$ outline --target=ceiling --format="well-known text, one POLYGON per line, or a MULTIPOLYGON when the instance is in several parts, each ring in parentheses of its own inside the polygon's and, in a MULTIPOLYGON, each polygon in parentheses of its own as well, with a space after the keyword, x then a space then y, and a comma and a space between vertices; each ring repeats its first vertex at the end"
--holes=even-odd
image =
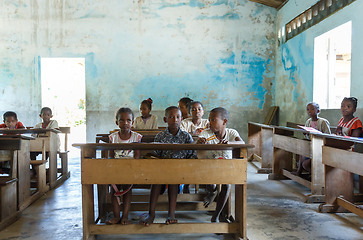
POLYGON ((279 9, 286 4, 289 0, 251 0, 249 1, 258 3, 271 7, 278 9, 279 9))

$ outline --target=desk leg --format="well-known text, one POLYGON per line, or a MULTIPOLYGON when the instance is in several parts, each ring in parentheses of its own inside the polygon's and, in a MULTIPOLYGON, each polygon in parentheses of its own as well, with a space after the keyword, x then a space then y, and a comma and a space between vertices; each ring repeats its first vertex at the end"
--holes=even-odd
POLYGON ((95 223, 93 222, 95 221, 94 216, 94 198, 93 185, 91 184, 82 184, 82 203, 83 223, 83 239, 85 240, 96 239, 94 235, 91 235, 90 230, 90 226, 95 223))
POLYGON ((278 180, 287 179, 287 178, 283 176, 283 169, 290 171, 292 170, 292 153, 278 148, 274 148, 273 153, 273 167, 272 172, 273 173, 269 174, 268 179, 273 180, 278 180))
POLYGON ((308 203, 319 202, 324 202, 325 180, 324 164, 322 162, 322 147, 324 144, 324 139, 313 135, 311 137, 311 151, 312 155, 311 162, 311 195, 308 196, 307 201, 308 203))
POLYGON ((98 197, 98 206, 99 212, 98 212, 101 223, 103 223, 106 221, 107 213, 105 206, 106 202, 106 196, 108 192, 108 185, 99 185, 101 184, 97 185, 98 197))
POLYGON ((50 138, 50 142, 49 161, 49 178, 50 188, 52 189, 56 187, 57 185, 57 174, 58 170, 57 165, 57 153, 58 149, 57 138, 58 137, 54 136, 50 138))
POLYGON ((325 165, 325 204, 321 204, 318 211, 326 213, 345 212, 350 212, 345 209, 337 205, 336 197, 343 196, 347 201, 354 202, 354 192, 353 188, 354 182, 353 177, 353 173, 352 173, 336 168, 325 165))
POLYGON ((266 129, 262 128, 261 130, 262 136, 261 142, 262 148, 260 157, 261 156, 262 157, 261 168, 258 173, 271 173, 273 164, 273 144, 272 146, 273 130, 271 129, 266 129))
POLYGON ((30 150, 30 144, 29 140, 22 140, 21 143, 21 150, 17 150, 17 163, 18 191, 18 198, 19 210, 22 210, 21 211, 30 205, 30 153, 29 148, 30 150))
POLYGON ((247 205, 247 184, 242 184, 244 185, 235 185, 235 214, 236 222, 239 223, 239 233, 235 234, 235 239, 242 239, 247 240, 247 228, 246 219, 247 213, 246 215, 247 205))

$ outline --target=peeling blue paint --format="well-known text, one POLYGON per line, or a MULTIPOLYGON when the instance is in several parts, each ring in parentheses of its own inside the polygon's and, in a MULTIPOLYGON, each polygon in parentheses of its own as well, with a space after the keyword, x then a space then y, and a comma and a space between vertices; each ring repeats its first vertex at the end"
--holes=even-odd
POLYGON ((227 58, 222 58, 220 59, 221 63, 226 64, 235 64, 235 54, 233 53, 232 52, 231 56, 230 56, 227 58))
POLYGON ((104 18, 107 16, 104 14, 95 13, 94 11, 92 11, 80 17, 79 18, 79 19, 92 18, 104 18))
POLYGON ((95 61, 94 56, 95 56, 93 52, 91 52, 86 54, 85 62, 86 68, 86 72, 87 76, 88 76, 94 79, 98 77, 98 70, 96 64, 95 66, 95 61))
POLYGON ((23 7, 27 7, 28 5, 24 3, 23 6, 23 7))
POLYGON ((188 2, 178 3, 172 4, 174 3, 167 3, 163 0, 162 2, 162 6, 158 9, 168 8, 169 7, 175 8, 173 7, 180 7, 184 6, 195 7, 201 8, 205 7, 205 3, 202 2, 197 0, 191 0, 188 2))
POLYGON ((297 66, 295 65, 295 61, 293 57, 291 56, 290 51, 287 44, 283 44, 285 45, 282 45, 281 54, 281 60, 283 64, 283 66, 285 70, 289 75, 289 79, 293 84, 294 88, 292 93, 293 99, 296 103, 300 95, 297 91, 296 87, 297 85, 296 77, 297 73, 297 66))
POLYGON ((230 12, 228 13, 227 13, 221 16, 211 16, 201 15, 195 18, 195 20, 214 19, 225 19, 236 20, 241 18, 242 16, 239 15, 239 14, 231 12, 230 12))

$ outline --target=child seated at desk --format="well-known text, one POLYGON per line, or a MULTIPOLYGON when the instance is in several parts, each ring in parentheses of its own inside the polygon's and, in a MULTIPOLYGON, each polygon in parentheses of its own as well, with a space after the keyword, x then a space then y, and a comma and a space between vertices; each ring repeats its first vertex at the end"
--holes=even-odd
MULTIPOLYGON (((320 107, 318 103, 314 102, 311 102, 307 104, 306 109, 307 113, 310 118, 306 121, 305 125, 306 127, 310 127, 320 131, 323 133, 331 134, 329 121, 323 118, 317 117, 320 112, 320 107)), ((301 177, 302 171, 304 168, 306 171, 311 172, 311 159, 308 157, 304 156, 300 156, 299 158, 298 167, 297 171, 292 173, 293 174, 301 177)))
MULTIPOLYGON (((3 114, 3 124, 0 124, 0 129, 9 130, 19 129, 23 129, 25 128, 23 124, 19 121, 18 121, 16 112, 8 111, 3 114)), ((10 170, 10 167, 9 162, 1 162, 0 165, 0 174, 9 174, 10 170)))
MULTIPOLYGON (((120 130, 109 135, 110 143, 127 143, 140 142, 142 138, 141 134, 131 131, 131 128, 134 122, 134 114, 130 108, 120 108, 116 114, 116 124, 119 126, 120 130)), ((132 192, 131 185, 123 185, 122 184, 122 189, 127 192, 123 196, 123 207, 122 216, 120 219, 120 207, 116 196, 115 195, 116 192, 114 188, 111 188, 111 202, 113 209, 114 218, 110 220, 106 221, 106 224, 115 224, 119 223, 123 225, 129 224, 131 223, 128 217, 130 209, 132 192)), ((140 158, 140 151, 124 150, 115 150, 110 153, 110 158, 133 158, 137 159, 140 158)), ((119 190, 121 186, 116 185, 119 190)))
POLYGON ((141 116, 137 117, 134 122, 133 127, 133 128, 138 129, 158 129, 157 121, 158 122, 156 115, 151 115, 150 113, 152 109, 152 104, 153 102, 151 98, 146 99, 148 100, 143 100, 140 105, 140 108, 141 116))
MULTIPOLYGON (((50 119, 53 117, 52 112, 52 110, 48 107, 43 107, 40 112, 39 116, 42 120, 43 121, 35 125, 33 129, 54 129, 59 130, 58 122, 55 120, 50 119)), ((41 152, 31 152, 30 155, 31 160, 36 160, 37 155, 41 154, 41 152)), ((60 145, 60 139, 58 135, 57 136, 57 145, 58 143, 57 149, 59 149, 60 145)), ((38 137, 43 136, 46 134, 35 134, 34 137, 38 137)), ((49 154, 47 151, 46 155, 46 159, 47 159, 49 154)))
MULTIPOLYGON (((196 142, 198 144, 243 144, 245 143, 241 138, 238 132, 234 129, 226 128, 227 123, 229 119, 229 114, 227 110, 223 108, 219 107, 212 110, 209 115, 209 119, 210 129, 203 130, 199 136, 196 142)), ((215 212, 211 218, 211 222, 227 221, 223 215, 221 219, 221 213, 228 199, 231 185, 227 185, 223 184, 221 191, 218 198, 215 212)), ((232 150, 221 150, 219 151, 207 151, 206 158, 215 158, 232 159, 232 150)), ((206 207, 213 202, 217 194, 217 188, 216 183, 212 185, 207 185, 208 194, 204 200, 204 206, 206 207)))
MULTIPOLYGON (((181 120, 181 112, 179 108, 175 106, 171 106, 166 109, 165 112, 164 122, 168 124, 166 130, 159 133, 155 136, 155 142, 166 143, 176 143, 183 144, 192 143, 193 139, 191 135, 186 132, 181 130, 180 126, 181 120)), ((147 226, 153 223, 155 216, 155 212, 156 206, 158 199, 159 194, 162 194, 162 185, 152 185, 151 189, 149 209, 149 213, 148 217, 140 221, 140 224, 147 226)), ((178 191, 178 185, 174 185, 168 184, 168 190, 169 208, 168 215, 166 221, 166 225, 177 223, 177 219, 175 217, 175 211, 177 199, 178 191)), ((175 150, 167 150, 163 151, 159 150, 154 152, 154 154, 161 158, 171 159, 172 158, 196 158, 195 151, 189 150, 173 151, 175 150)))
POLYGON ((359 119, 358 117, 354 117, 354 112, 356 112, 357 104, 358 99, 354 97, 345 97, 342 102, 341 105, 341 112, 343 116, 339 121, 338 124, 336 132, 337 136, 338 135, 344 136, 359 137, 362 131, 362 123, 359 119))
POLYGON ((26 127, 17 119, 17 115, 16 113, 11 111, 8 111, 3 114, 3 124, 0 124, 0 129, 12 130, 17 129, 23 129, 26 127))
POLYGON ((202 119, 203 115, 204 115, 204 111, 202 103, 198 101, 192 101, 191 106, 192 118, 188 118, 183 120, 180 125, 180 127, 182 130, 192 134, 198 134, 202 131, 207 128, 209 123, 207 119, 202 119))
POLYGON ((190 110, 191 106, 190 105, 192 101, 193 103, 193 100, 188 97, 184 97, 180 99, 178 103, 178 106, 181 111, 182 115, 182 120, 192 117, 190 115, 190 110))

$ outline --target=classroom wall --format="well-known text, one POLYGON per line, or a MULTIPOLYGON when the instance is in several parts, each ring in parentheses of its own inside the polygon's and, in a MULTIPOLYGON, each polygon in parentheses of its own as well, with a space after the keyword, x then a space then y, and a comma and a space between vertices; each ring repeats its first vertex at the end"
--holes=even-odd
POLYGON ((116 127, 114 120, 114 114, 119 107, 126 106, 132 108, 137 116, 140 101, 149 97, 155 101, 152 113, 157 115, 162 126, 163 111, 167 106, 176 105, 181 97, 188 96, 204 103, 207 119, 209 110, 218 106, 226 107, 231 113, 230 126, 238 129, 247 141, 247 121, 263 121, 269 109, 275 103, 275 9, 245 0, 232 1, 222 0, 185 0, 95 1, 81 0, 75 1, 18 0, 20 1, 0 1, 0 48, 2 54, 0 58, 0 92, 1 112, 8 110, 17 110, 19 119, 29 126, 33 125, 39 121, 38 112, 41 107, 40 72, 40 58, 45 57, 84 57, 86 62, 86 87, 87 141, 93 142, 97 133, 104 133, 116 127))
MULTIPOLYGON (((313 100, 313 81, 314 59, 314 38, 349 21, 352 21, 352 48, 351 71, 351 95, 359 98, 357 116, 363 118, 363 92, 359 90, 362 83, 363 69, 360 64, 363 62, 363 48, 361 41, 363 38, 363 15, 360 13, 363 8, 363 1, 356 1, 312 27, 284 43, 279 46, 276 43, 276 90, 275 95, 276 103, 280 108, 280 124, 284 125, 287 121, 292 122, 304 123, 308 117, 306 113, 306 104, 313 100)), ((290 1, 277 13, 276 24, 277 29, 281 29, 288 22, 317 2, 317 0, 306 0, 304 1, 290 1)), ((331 125, 336 126, 341 116, 340 110, 333 109, 331 110, 322 110, 321 117, 325 117, 330 121, 331 125)))

